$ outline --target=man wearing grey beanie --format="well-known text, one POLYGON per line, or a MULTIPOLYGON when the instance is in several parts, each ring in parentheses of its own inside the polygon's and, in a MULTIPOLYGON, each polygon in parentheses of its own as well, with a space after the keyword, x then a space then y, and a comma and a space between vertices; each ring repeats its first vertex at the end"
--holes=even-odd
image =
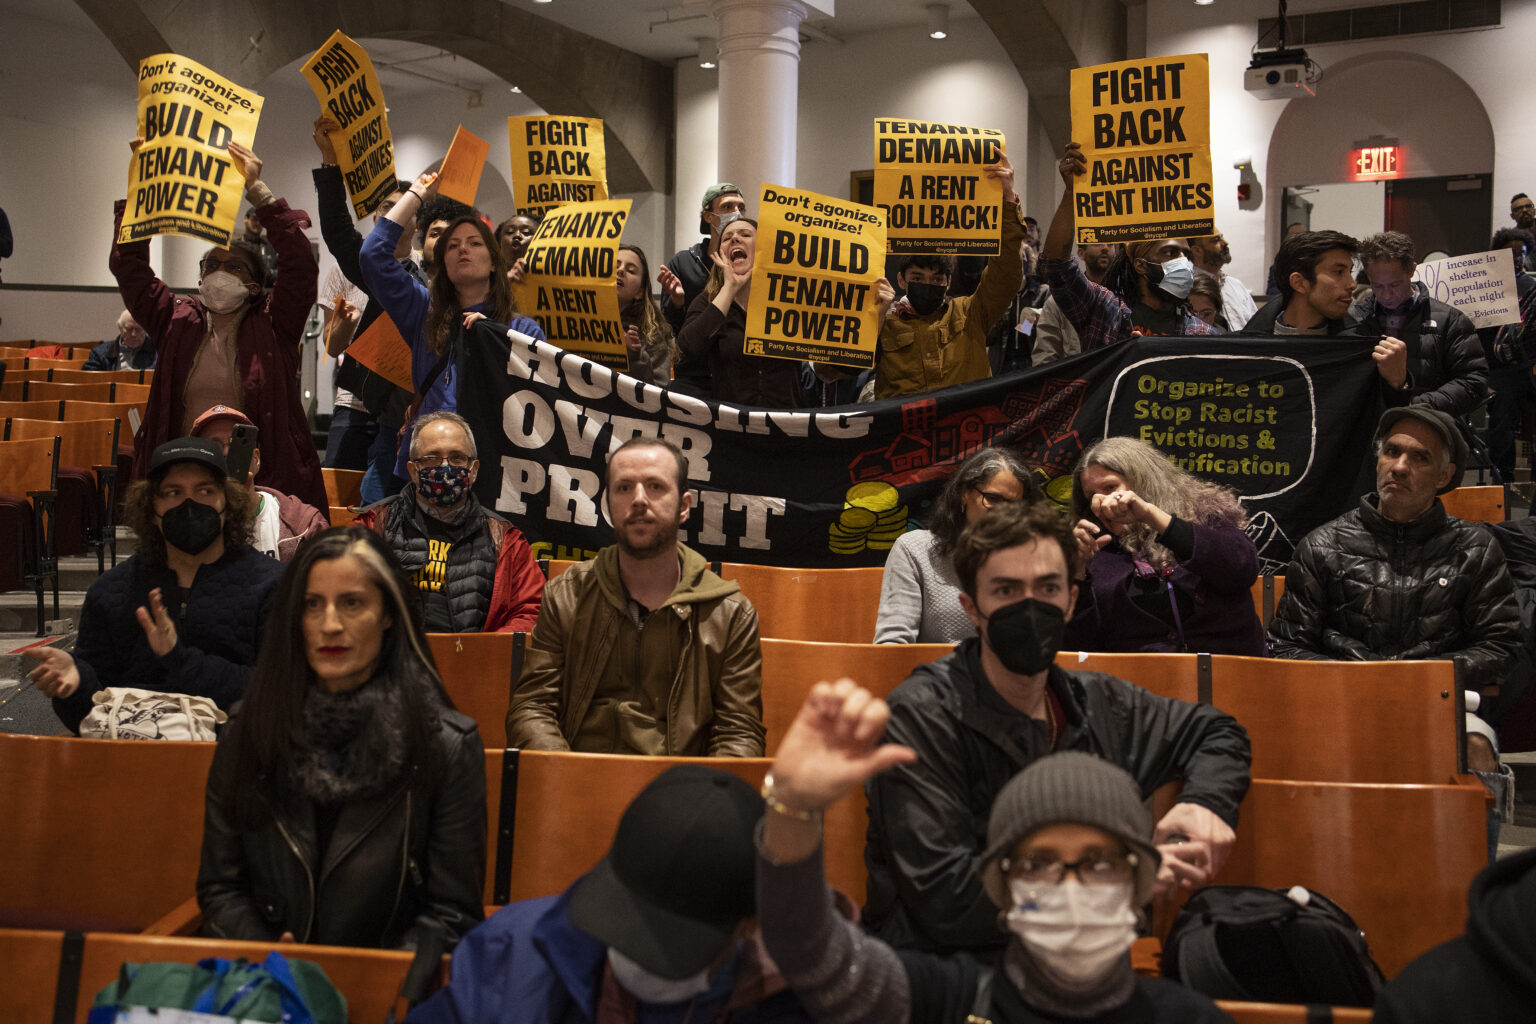
POLYGON ((1206 997, 1169 981, 1139 977, 1130 966, 1139 906, 1151 896, 1160 860, 1151 820, 1134 779, 1121 769, 1089 754, 1069 751, 1040 758, 1005 784, 992 807, 979 869, 1007 946, 996 969, 967 954, 946 957, 896 950, 835 916, 822 868, 821 817, 825 809, 865 780, 918 758, 911 747, 880 743, 890 714, 887 705, 847 679, 816 685, 783 740, 765 786, 768 810, 759 833, 758 905, 764 942, 785 978, 815 1019, 836 1024, 924 1024, 964 1020, 1010 1022, 1077 1020, 1100 1022, 1214 1022, 1230 1020, 1206 997))

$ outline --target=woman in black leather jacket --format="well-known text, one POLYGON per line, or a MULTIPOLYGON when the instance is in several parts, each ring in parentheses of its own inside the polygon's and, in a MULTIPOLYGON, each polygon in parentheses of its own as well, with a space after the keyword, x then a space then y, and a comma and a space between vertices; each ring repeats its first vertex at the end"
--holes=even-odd
POLYGON ((242 707, 217 747, 208 779, 202 861, 196 888, 205 933, 224 938, 445 951, 481 919, 486 840, 483 748, 472 720, 452 710, 391 555, 376 536, 364 530, 331 529, 307 542, 287 570, 242 707))

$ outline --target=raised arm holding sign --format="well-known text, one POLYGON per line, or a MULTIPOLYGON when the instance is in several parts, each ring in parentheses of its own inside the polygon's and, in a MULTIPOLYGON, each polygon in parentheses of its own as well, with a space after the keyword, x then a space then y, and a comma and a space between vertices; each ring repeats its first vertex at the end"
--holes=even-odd
POLYGON ((362 47, 338 29, 300 69, 323 108, 335 160, 343 176, 358 219, 375 209, 396 187, 392 140, 382 89, 371 61, 362 47))

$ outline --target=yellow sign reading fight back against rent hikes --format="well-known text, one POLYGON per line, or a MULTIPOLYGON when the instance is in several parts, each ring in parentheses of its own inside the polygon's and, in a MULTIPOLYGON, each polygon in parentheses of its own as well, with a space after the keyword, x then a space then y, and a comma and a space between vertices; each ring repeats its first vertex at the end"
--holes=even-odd
POLYGON ((144 141, 131 160, 127 199, 118 242, 142 241, 154 235, 177 234, 227 246, 234 232, 244 187, 243 172, 226 150, 231 141, 252 146, 264 98, 175 53, 163 53, 142 60, 138 74, 137 136, 144 141))
POLYGON ((804 190, 764 185, 761 193, 756 251, 747 311, 744 347, 747 354, 799 360, 807 359, 859 368, 872 366, 880 321, 875 298, 875 283, 883 274, 886 252, 885 215, 878 209, 804 190))
POLYGON ((325 114, 335 120, 341 131, 331 134, 331 141, 358 219, 373 211, 396 187, 392 142, 381 86, 369 57, 361 46, 338 29, 300 69, 313 90, 325 114))
POLYGON ((597 118, 549 116, 525 116, 508 118, 514 200, 518 214, 537 214, 567 203, 602 201, 608 198, 603 121, 597 118))
POLYGON ((1001 131, 895 118, 877 118, 874 122, 875 147, 874 204, 886 210, 889 247, 895 253, 995 254, 1000 250, 1002 182, 985 174, 984 167, 998 163, 1005 151, 1005 137, 1001 131))
POLYGON ((525 280, 512 288, 519 312, 539 323, 550 343, 579 353, 597 362, 622 370, 628 369, 628 353, 620 319, 615 279, 616 254, 633 201, 627 199, 565 205, 544 217, 524 256, 525 280))
POLYGON ((1205 53, 1142 59, 1075 69, 1071 72, 1072 131, 1087 160, 1089 173, 1076 179, 1074 199, 1077 242, 1085 244, 1206 235, 1214 231, 1209 122, 1209 70, 1205 53))

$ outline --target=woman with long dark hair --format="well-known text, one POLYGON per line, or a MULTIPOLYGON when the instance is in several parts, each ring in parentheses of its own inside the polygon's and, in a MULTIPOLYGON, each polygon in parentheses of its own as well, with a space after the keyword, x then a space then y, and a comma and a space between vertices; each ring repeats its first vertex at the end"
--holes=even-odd
POLYGON ((486 836, 483 748, 472 720, 456 712, 444 690, 395 562, 381 540, 366 530, 335 527, 304 544, 283 579, 246 696, 215 752, 207 788, 205 828, 197 892, 206 934, 265 942, 285 937, 320 944, 447 950, 481 918, 486 836))
POLYGON ((624 244, 619 246, 616 262, 616 279, 621 321, 625 329, 625 340, 629 358, 629 375, 661 387, 669 386, 677 347, 670 327, 663 317, 649 291, 650 275, 648 261, 643 250, 638 245, 624 244))
POLYGON ((792 360, 747 354, 745 347, 746 316, 755 257, 757 226, 754 220, 740 216, 723 227, 718 248, 710 254, 715 266, 703 292, 691 304, 676 340, 686 362, 708 362, 714 400, 774 408, 796 408, 804 404, 799 363, 792 360))
POLYGON ((1156 448, 1130 437, 1104 438, 1083 452, 1074 475, 1073 500, 1074 531, 1085 576, 1066 634, 1067 649, 1108 652, 1200 652, 1265 656, 1265 638, 1249 592, 1259 572, 1259 553, 1245 531, 1248 518, 1233 491, 1187 473, 1156 448))
MULTIPOLYGON (((457 365, 466 341, 466 329, 478 316, 543 341, 545 335, 536 322, 516 314, 501 246, 477 213, 456 217, 434 243, 433 262, 436 268, 427 285, 420 282, 394 256, 395 247, 406 226, 415 224, 416 213, 427 195, 435 196, 436 173, 428 172, 417 178, 365 240, 358 259, 367 285, 412 349, 412 384, 419 401, 417 414, 440 410, 457 411, 459 369, 457 365)), ((401 443, 395 467, 396 477, 406 478, 407 447, 401 443)))
POLYGON ((1026 463, 1011 450, 987 447, 972 454, 949 477, 928 520, 928 529, 905 532, 894 544, 885 564, 874 643, 957 643, 976 632, 960 604, 961 585, 950 555, 964 527, 1004 504, 1038 500, 1041 494, 1026 463))

